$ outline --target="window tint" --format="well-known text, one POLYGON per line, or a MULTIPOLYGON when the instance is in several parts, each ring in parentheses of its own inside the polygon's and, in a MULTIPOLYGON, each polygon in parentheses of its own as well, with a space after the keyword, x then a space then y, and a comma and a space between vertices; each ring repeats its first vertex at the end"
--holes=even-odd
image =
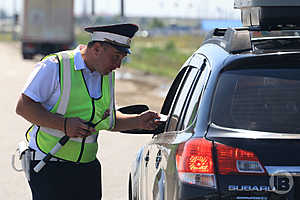
POLYGON ((180 90, 176 95, 176 99, 173 104, 172 108, 172 112, 169 117, 169 121, 167 131, 172 131, 176 130, 179 120, 180 122, 180 117, 184 106, 192 85, 193 85, 193 83, 198 71, 198 69, 194 68, 190 68, 188 74, 188 75, 180 90))
POLYGON ((300 127, 300 69, 287 68, 285 69, 265 69, 233 70, 222 73, 218 81, 212 109, 212 120, 214 124, 225 127, 251 130, 284 133, 300 133, 300 127))
POLYGON ((183 123, 182 129, 184 129, 191 125, 193 122, 196 115, 196 113, 198 109, 200 98, 201 95, 209 74, 209 70, 210 68, 207 63, 206 65, 203 72, 202 72, 200 77, 194 90, 192 96, 191 94, 191 99, 189 104, 187 107, 186 113, 184 118, 183 123))
POLYGON ((178 74, 174 80, 169 90, 164 102, 161 110, 161 114, 168 115, 173 101, 174 101, 176 93, 177 92, 181 82, 183 82, 184 78, 186 73, 188 73, 188 67, 184 67, 178 74))

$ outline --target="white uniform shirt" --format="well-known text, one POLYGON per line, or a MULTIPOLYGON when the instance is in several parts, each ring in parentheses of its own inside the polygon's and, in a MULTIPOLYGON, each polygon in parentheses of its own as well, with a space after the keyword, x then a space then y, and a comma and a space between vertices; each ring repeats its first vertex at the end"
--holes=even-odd
MULTIPOLYGON (((52 56, 40 62, 36 65, 27 82, 23 91, 24 94, 29 97, 36 102, 38 102, 49 111, 54 107, 58 100, 60 95, 59 70, 59 64, 55 56, 52 56)), ((82 70, 89 93, 92 98, 99 98, 101 95, 101 76, 97 71, 92 72, 87 68, 82 57, 78 46, 75 51, 74 62, 75 70, 82 70)), ((38 151, 38 149, 35 139, 34 141, 36 129, 32 131, 31 139, 28 145, 33 149, 38 151)))

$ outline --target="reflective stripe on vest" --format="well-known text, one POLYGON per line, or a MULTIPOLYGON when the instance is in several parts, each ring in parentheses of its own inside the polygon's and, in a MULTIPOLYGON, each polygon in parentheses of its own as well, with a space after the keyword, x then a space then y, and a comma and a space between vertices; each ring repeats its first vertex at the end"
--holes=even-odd
POLYGON ((69 101, 70 94, 71 88, 71 66, 69 56, 67 53, 63 52, 61 53, 63 65, 63 88, 60 101, 56 112, 59 114, 63 115, 67 112, 66 111, 69 101))
MULTIPOLYGON (((62 137, 66 134, 65 133, 56 129, 53 129, 44 127, 40 127, 40 130, 49 134, 56 137, 62 137)), ((85 137, 85 143, 93 143, 97 142, 98 134, 93 134, 95 135, 91 135, 87 137, 85 137)), ((70 138, 69 140, 78 142, 82 142, 82 138, 70 138)))
POLYGON ((111 96, 109 97, 111 97, 110 104, 110 124, 109 129, 112 129, 114 124, 115 108, 115 100, 114 89, 113 78, 112 73, 109 74, 110 88, 110 92, 111 96))
MULTIPOLYGON (((87 102, 89 98, 92 102, 92 106, 91 119, 93 123, 101 119, 100 115, 104 109, 110 109, 110 114, 109 119, 103 121, 96 126, 96 130, 111 129, 114 127, 115 118, 114 91, 114 75, 112 72, 107 76, 102 76, 102 94, 101 98, 97 100, 90 98, 87 88, 83 89, 86 85, 82 83, 78 89, 74 86, 72 87, 73 80, 76 86, 85 80, 80 80, 79 72, 81 76, 81 71, 76 71, 74 68, 74 64, 73 51, 63 52, 58 54, 61 63, 60 65, 62 72, 60 73, 61 81, 61 94, 57 103, 51 111, 65 116, 66 117, 72 117, 78 108, 72 109, 74 105, 76 108, 78 100, 78 105, 85 109, 83 115, 86 120, 88 112, 86 110, 91 102, 87 102), (77 95, 83 96, 81 98, 76 99, 77 95), (73 100, 69 98, 73 93, 73 100), (108 91, 107 85, 109 85, 109 89, 108 91), (104 105, 103 109, 101 105, 104 105)), ((89 162, 95 160, 98 146, 97 143, 98 133, 94 133, 86 138, 70 138, 70 139, 55 156, 59 158, 75 162, 89 162)), ((58 130, 44 127, 40 127, 35 139, 39 149, 45 153, 48 153, 61 137, 62 137, 66 134, 58 130)), ((79 118, 81 115, 79 112, 79 118)))

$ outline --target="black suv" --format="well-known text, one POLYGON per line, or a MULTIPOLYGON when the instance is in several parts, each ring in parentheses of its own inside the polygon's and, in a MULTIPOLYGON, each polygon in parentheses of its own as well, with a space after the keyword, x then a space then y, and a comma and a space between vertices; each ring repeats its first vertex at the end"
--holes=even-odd
MULTIPOLYGON (((129 199, 137 200, 145 200, 164 199, 169 200, 182 199, 186 200, 239 199, 257 199, 261 200, 278 199, 300 200, 300 194, 300 129, 300 39, 299 35, 300 11, 300 1, 283 0, 282 2, 291 4, 279 8, 281 13, 273 12, 278 10, 278 5, 270 6, 269 3, 280 1, 270 0, 265 1, 261 0, 251 1, 247 0, 246 5, 236 0, 236 6, 242 9, 243 22, 247 26, 239 28, 215 29, 209 34, 201 46, 184 64, 173 82, 162 107, 161 114, 168 118, 156 131, 148 132, 154 136, 138 153, 129 175, 129 199)), ((146 131, 135 130, 134 133, 147 133, 146 131)))

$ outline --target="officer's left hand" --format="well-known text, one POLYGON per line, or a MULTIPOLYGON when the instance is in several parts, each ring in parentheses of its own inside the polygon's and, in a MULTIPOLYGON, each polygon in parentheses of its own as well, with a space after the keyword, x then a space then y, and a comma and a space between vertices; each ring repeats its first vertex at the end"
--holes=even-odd
POLYGON ((147 111, 142 113, 141 113, 138 118, 138 125, 139 129, 149 130, 153 130, 156 129, 159 123, 158 119, 160 119, 159 114, 153 111, 147 111))

